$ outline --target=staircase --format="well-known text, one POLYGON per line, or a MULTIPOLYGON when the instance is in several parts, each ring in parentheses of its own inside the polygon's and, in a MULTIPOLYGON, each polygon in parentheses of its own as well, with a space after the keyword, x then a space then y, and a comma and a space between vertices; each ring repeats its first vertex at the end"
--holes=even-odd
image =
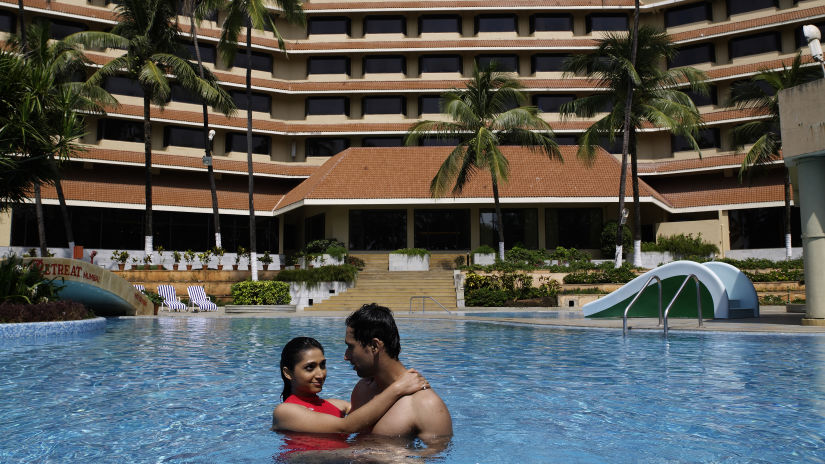
MULTIPOLYGON (((447 265, 452 265, 455 255, 431 255, 430 271, 408 272, 402 271, 388 272, 389 258, 387 254, 363 254, 355 256, 365 261, 364 271, 359 272, 356 286, 323 302, 305 308, 305 311, 341 311, 352 312, 366 303, 377 303, 387 307, 396 312, 409 312, 410 296, 431 296, 449 310, 456 309, 456 295, 453 279, 453 272, 447 265)), ((440 307, 428 299, 425 306, 427 311, 443 311, 440 307)), ((421 311, 421 299, 416 299, 413 304, 414 311, 421 311)))

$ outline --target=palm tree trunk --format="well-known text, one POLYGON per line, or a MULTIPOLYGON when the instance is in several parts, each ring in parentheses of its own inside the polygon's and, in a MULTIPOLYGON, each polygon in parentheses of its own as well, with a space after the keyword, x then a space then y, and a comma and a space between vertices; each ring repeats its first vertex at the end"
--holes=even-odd
POLYGON ((18 0, 18 15, 19 19, 20 37, 21 49, 24 55, 27 49, 27 40, 25 24, 25 10, 23 0, 18 0))
POLYGON ((784 189, 785 211, 784 209, 785 217, 785 241, 786 259, 790 260, 792 256, 791 224, 791 207, 790 203, 791 191, 789 172, 786 167, 784 170, 784 189))
POLYGON ((498 237, 499 241, 498 244, 499 258, 504 261, 504 245, 503 222, 501 209, 499 199, 499 195, 496 176, 491 172, 493 194, 498 228, 498 237))
POLYGON ((634 252, 633 265, 640 268, 642 263, 641 256, 641 221, 639 184, 637 160, 637 144, 635 127, 630 127, 630 153, 632 181, 634 208, 634 227, 633 254, 634 252))
POLYGON ((150 100, 150 93, 149 89, 144 88, 144 139, 145 161, 145 236, 144 251, 147 257, 151 255, 153 248, 152 207, 152 195, 151 172, 152 161, 151 146, 150 100))
MULTIPOLYGON (((62 188, 62 184, 59 176, 56 180, 55 185, 57 195, 64 227, 66 237, 70 253, 73 253, 73 249, 75 244, 71 222, 64 194, 62 188)), ((49 156, 51 164, 55 162, 53 156, 49 156)), ((57 171, 57 166, 55 166, 55 171, 57 171)))
MULTIPOLYGON (((202 102, 204 140, 205 148, 205 155, 209 162, 207 165, 212 203, 214 228, 215 232, 215 244, 216 248, 222 248, 219 211, 212 157, 212 142, 209 137, 208 107, 205 101, 202 102)), ((201 55, 199 49, 199 44, 197 36, 197 25, 194 19, 194 7, 189 11, 189 16, 193 42, 201 79, 204 79, 203 65, 201 55)))
POLYGON ((248 179, 249 212, 250 254, 250 261, 251 277, 252 281, 258 281, 257 265, 256 226, 255 222, 254 195, 253 161, 252 156, 252 116, 251 93, 251 33, 252 27, 251 18, 247 17, 247 21, 246 54, 247 58, 246 69, 246 88, 247 110, 247 145, 248 179))
POLYGON ((46 257, 48 252, 46 241, 45 227, 44 214, 42 204, 41 190, 40 183, 36 182, 34 186, 36 219, 38 231, 38 238, 40 250, 40 257, 46 257))

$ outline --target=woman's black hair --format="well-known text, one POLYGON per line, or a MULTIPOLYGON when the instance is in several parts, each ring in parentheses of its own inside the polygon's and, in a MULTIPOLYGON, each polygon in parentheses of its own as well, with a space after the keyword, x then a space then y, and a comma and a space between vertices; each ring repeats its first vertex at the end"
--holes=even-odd
POLYGON ((316 339, 309 337, 296 337, 289 341, 284 347, 281 354, 280 365, 280 371, 284 386, 283 391, 281 396, 283 401, 291 395, 291 382, 286 377, 283 372, 284 367, 294 371, 295 367, 301 359, 301 355, 304 351, 315 348, 319 349, 323 353, 324 351, 323 346, 316 339))

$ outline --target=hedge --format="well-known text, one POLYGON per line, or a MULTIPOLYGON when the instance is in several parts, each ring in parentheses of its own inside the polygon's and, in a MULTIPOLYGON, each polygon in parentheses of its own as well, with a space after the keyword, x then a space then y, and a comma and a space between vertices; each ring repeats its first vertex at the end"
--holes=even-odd
POLYGON ((233 284, 231 288, 231 294, 234 304, 239 305, 280 305, 289 304, 291 300, 288 283, 275 281, 255 281, 247 280, 233 284))

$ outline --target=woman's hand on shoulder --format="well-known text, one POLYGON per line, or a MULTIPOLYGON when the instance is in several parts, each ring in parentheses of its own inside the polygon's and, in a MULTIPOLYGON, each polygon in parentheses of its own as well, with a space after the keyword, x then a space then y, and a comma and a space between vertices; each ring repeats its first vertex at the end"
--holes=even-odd
POLYGON ((414 369, 409 369, 406 373, 392 384, 400 396, 409 395, 422 390, 429 388, 429 383, 421 374, 414 369))

